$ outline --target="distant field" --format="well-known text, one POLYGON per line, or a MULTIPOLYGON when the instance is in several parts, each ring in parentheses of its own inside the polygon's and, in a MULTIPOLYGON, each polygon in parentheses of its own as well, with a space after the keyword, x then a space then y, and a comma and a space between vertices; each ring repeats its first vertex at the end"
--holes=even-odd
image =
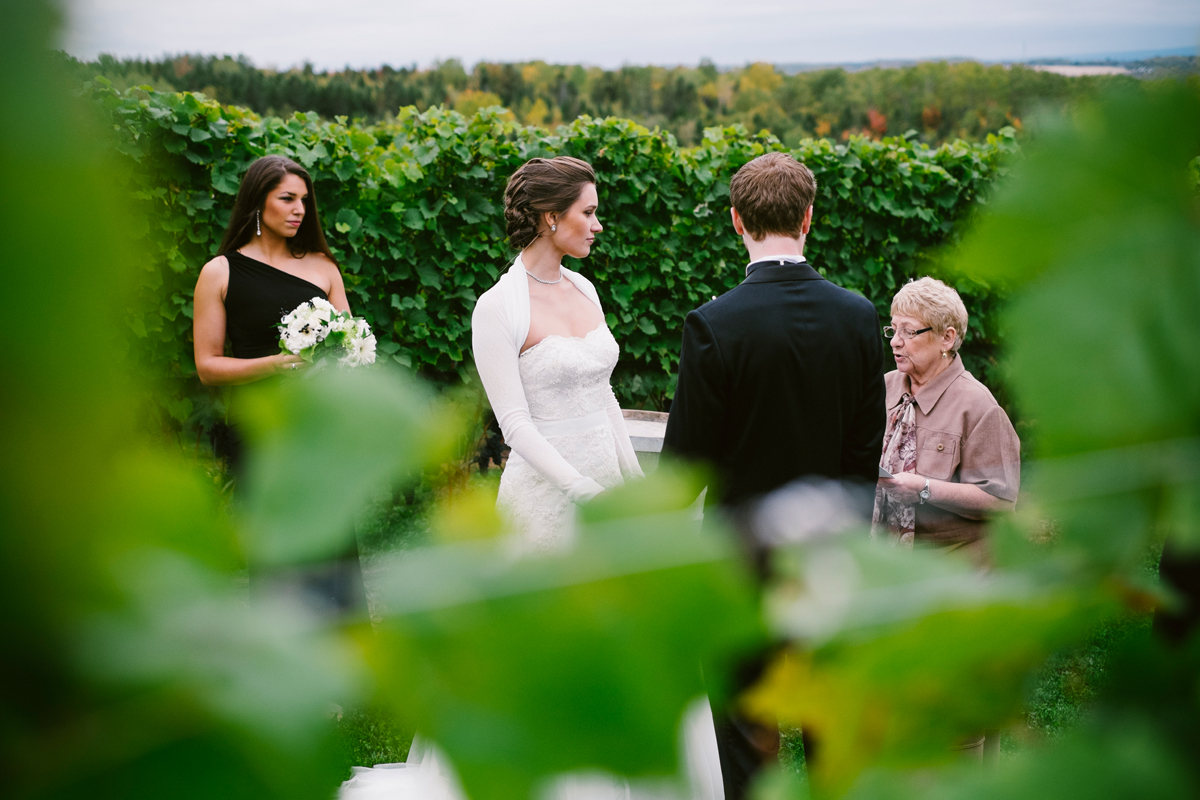
POLYGON ((1034 65, 1029 68, 1039 71, 1052 73, 1069 77, 1097 76, 1106 75, 1130 75, 1132 71, 1123 66, 1085 65, 1034 65))

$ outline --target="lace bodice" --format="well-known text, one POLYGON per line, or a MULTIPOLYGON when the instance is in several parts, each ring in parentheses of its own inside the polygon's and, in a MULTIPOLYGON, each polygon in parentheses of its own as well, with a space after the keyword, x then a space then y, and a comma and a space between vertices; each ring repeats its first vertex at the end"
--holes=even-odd
MULTIPOLYGON (((549 336, 521 354, 530 329, 528 279, 520 256, 498 282, 481 296, 472 315, 472 344, 476 367, 503 436, 512 451, 502 477, 498 504, 517 529, 529 532, 532 522, 545 536, 574 516, 574 503, 583 502, 620 483, 623 476, 642 476, 618 403, 608 383, 620 351, 606 325, 601 325, 584 337, 549 336)), ((562 267, 562 274, 603 313, 596 290, 585 277, 562 267)))
POLYGON ((550 335, 520 355, 519 370, 531 416, 536 420, 556 420, 582 417, 605 409, 610 393, 610 377, 619 356, 618 345, 606 325, 602 324, 581 339, 550 335))
MULTIPOLYGON (((608 412, 614 401, 609 380, 619 355, 618 344, 603 323, 584 337, 549 336, 520 355, 518 368, 531 419, 543 437, 573 470, 607 490, 624 482, 618 451, 621 437, 629 441, 623 427, 616 431, 608 412)), ((567 494, 514 450, 503 473, 497 504, 522 539, 533 549, 551 549, 569 541, 574 524, 575 504, 567 494)))

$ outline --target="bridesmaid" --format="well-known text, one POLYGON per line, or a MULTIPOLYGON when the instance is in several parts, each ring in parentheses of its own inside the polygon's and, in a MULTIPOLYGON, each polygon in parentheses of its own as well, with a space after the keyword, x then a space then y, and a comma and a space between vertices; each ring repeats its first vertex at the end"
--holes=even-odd
POLYGON ((341 311, 349 310, 342 277, 323 235, 310 176, 303 167, 280 155, 261 157, 250 166, 241 183, 218 255, 202 268, 194 294, 194 353, 198 377, 207 386, 245 384, 306 365, 299 356, 279 354, 277 325, 281 317, 301 303, 319 295, 341 311), (232 356, 225 356, 225 340, 228 335, 232 356))
MULTIPOLYGON (((327 244, 319 219, 311 177, 302 166, 283 156, 273 155, 256 159, 243 177, 218 255, 203 266, 194 293, 193 331, 195 364, 201 382, 211 387, 253 383, 284 372, 303 369, 308 364, 298 356, 279 353, 277 325, 283 315, 316 296, 327 300, 340 311, 350 311, 341 274, 327 244), (229 356, 225 355, 226 337, 230 343, 229 356)), ((302 590, 320 603, 340 610, 366 606, 356 545, 337 563, 304 569, 299 577, 302 590)), ((236 475, 242 467, 241 443, 235 427, 220 424, 214 434, 214 451, 236 475)), ((263 578, 254 568, 255 582, 263 578)))
MULTIPOLYGON (((301 357, 279 353, 277 325, 284 314, 313 297, 325 298, 340 310, 349 310, 341 275, 326 242, 318 216, 311 178, 304 168, 284 156, 272 155, 255 160, 243 178, 218 255, 202 268, 194 294, 194 356, 199 380, 210 387, 252 383, 288 370, 299 370, 308 365, 301 357), (231 356, 224 355, 228 336, 231 356)), ((236 430, 222 421, 212 431, 213 450, 236 475, 242 467, 242 445, 236 430)))

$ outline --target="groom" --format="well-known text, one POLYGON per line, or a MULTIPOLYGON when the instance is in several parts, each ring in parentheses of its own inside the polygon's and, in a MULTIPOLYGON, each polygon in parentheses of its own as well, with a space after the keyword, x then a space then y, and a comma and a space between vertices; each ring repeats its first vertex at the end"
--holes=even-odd
MULTIPOLYGON (((742 166, 730 183, 733 229, 741 236, 749 257, 745 280, 730 291, 687 315, 682 342, 678 381, 665 436, 664 451, 709 464, 716 479, 706 498, 735 520, 744 517, 756 499, 795 480, 809 476, 858 482, 873 488, 877 478, 885 421, 884 350, 877 312, 871 302, 824 279, 803 257, 805 240, 811 226, 816 183, 809 169, 784 153, 768 153, 742 166)), ((733 716, 716 721, 726 800, 742 800, 757 771, 777 755, 778 733, 733 716)))

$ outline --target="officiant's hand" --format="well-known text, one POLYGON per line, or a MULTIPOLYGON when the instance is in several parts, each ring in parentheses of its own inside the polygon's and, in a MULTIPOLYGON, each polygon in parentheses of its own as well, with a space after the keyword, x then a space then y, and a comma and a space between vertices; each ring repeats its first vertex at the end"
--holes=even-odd
POLYGON ((919 494, 925 486, 925 477, 912 473, 898 473, 892 478, 881 478, 879 482, 893 499, 903 504, 914 505, 919 503, 919 494))

